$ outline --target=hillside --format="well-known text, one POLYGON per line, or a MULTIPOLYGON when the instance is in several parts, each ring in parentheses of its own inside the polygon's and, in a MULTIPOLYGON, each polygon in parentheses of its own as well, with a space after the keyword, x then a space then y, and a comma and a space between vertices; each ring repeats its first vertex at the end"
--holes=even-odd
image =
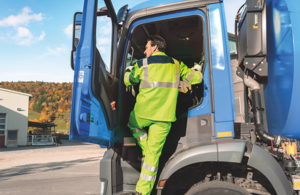
POLYGON ((69 128, 70 111, 71 107, 72 93, 72 83, 62 83, 36 82, 1 82, 0 85, 1 88, 27 93, 33 95, 29 103, 29 120, 36 122, 50 122, 52 117, 56 117, 53 123, 57 124, 56 130, 60 131, 61 130, 67 131, 69 128))

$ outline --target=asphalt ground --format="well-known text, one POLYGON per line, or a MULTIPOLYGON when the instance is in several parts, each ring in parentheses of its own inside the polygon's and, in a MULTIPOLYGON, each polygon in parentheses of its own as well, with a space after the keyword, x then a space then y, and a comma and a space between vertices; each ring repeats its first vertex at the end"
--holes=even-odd
POLYGON ((64 141, 60 146, 48 146, 9 148, 0 148, 0 195, 33 195, 68 194, 76 195, 91 194, 100 194, 99 163, 106 149, 101 149, 98 145, 72 141, 64 141))

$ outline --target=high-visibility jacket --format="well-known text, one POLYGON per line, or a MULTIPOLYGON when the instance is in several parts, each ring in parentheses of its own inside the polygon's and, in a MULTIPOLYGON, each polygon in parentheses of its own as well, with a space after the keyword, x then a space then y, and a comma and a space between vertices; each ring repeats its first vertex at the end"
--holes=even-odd
POLYGON ((174 59, 161 52, 155 52, 150 57, 139 60, 134 66, 133 70, 131 72, 127 71, 124 76, 124 82, 126 86, 131 86, 140 83, 139 89, 140 87, 139 93, 137 96, 136 103, 134 109, 136 115, 141 118, 157 121, 167 121, 171 122, 176 121, 176 116, 175 116, 180 79, 189 83, 190 84, 197 84, 202 82, 203 75, 200 71, 196 71, 187 67, 183 62, 174 59))

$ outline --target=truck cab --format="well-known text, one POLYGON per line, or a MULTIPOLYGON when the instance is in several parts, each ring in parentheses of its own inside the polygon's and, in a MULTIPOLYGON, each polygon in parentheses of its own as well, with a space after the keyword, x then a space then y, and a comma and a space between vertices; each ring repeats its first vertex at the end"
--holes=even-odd
POLYGON ((106 7, 98 8, 98 0, 84 0, 83 12, 74 13, 73 42, 71 56, 71 65, 74 71, 74 78, 70 127, 70 139, 98 144, 103 148, 108 148, 100 163, 100 169, 101 195, 117 195, 134 193, 141 168, 141 150, 135 141, 127 125, 130 113, 133 109, 139 89, 138 87, 125 87, 123 79, 126 67, 131 66, 139 60, 144 58, 144 49, 148 36, 157 34, 163 37, 167 43, 166 54, 185 63, 189 68, 193 67, 195 62, 202 65, 203 80, 201 84, 194 85, 188 94, 179 94, 176 112, 177 121, 173 123, 161 155, 157 180, 152 194, 163 195, 190 195, 199 193, 224 194, 226 190, 232 194, 293 194, 291 183, 279 163, 266 150, 247 139, 255 127, 251 123, 235 124, 235 109, 229 47, 223 0, 210 0, 188 1, 171 0, 161 1, 146 1, 130 9, 125 4, 116 14, 111 0, 105 0, 106 7), (112 26, 111 47, 111 55, 106 57, 97 44, 97 29, 102 28, 96 24, 100 17, 107 17, 112 26), (106 64, 103 59, 109 57, 110 63, 106 64))

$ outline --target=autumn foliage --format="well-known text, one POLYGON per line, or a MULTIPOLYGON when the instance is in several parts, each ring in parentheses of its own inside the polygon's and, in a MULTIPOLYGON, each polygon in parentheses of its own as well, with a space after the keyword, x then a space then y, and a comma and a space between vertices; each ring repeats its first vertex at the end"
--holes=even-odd
MULTIPOLYGON (((42 82, 36 81, 38 82, 1 82, 0 87, 3 88, 20 92, 25 93, 31 94, 32 97, 29 103, 29 111, 35 111, 42 114, 41 118, 33 120, 28 119, 35 122, 51 122, 51 117, 55 117, 59 118, 64 116, 59 113, 70 113, 71 109, 72 92, 72 88, 73 84, 71 83, 56 83, 42 82)), ((66 126, 70 126, 67 123, 66 126)))

